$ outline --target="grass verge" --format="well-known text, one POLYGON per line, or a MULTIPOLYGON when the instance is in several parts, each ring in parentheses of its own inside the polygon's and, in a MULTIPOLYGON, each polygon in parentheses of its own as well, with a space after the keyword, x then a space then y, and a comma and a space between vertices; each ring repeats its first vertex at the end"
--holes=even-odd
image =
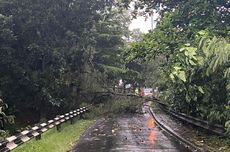
POLYGON ((62 124, 62 128, 61 132, 59 132, 54 128, 50 130, 43 134, 42 135, 42 139, 38 141, 37 141, 34 139, 20 146, 14 150, 12 151, 15 152, 65 152, 71 148, 84 132, 94 121, 93 119, 89 120, 76 120, 76 122, 72 125, 70 125, 70 122, 65 122, 67 123, 62 124))

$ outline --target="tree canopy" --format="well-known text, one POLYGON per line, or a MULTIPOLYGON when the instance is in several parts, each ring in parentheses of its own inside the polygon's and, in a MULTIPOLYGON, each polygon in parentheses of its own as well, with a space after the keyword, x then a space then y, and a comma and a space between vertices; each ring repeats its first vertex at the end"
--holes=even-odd
POLYGON ((127 71, 123 68, 124 64, 120 55, 121 51, 124 46, 123 37, 128 35, 129 16, 122 7, 117 7, 115 0, 101 0, 97 1, 91 0, 31 0, 14 0, 10 1, 6 0, 0 0, 0 91, 1 97, 8 106, 7 113, 16 115, 18 119, 30 124, 36 122, 40 119, 52 117, 56 114, 75 108, 86 101, 91 102, 90 95, 86 95, 86 93, 101 91, 122 76, 127 75, 127 71), (119 71, 116 75, 110 74, 119 71), (32 115, 25 118, 25 115, 32 115))
POLYGON ((155 1, 149 1, 145 0, 136 2, 136 9, 143 8, 146 12, 146 8, 153 9, 159 2, 162 7, 161 12, 161 19, 158 23, 156 29, 145 35, 142 41, 131 43, 129 49, 124 53, 126 62, 128 63, 132 62, 147 61, 151 63, 148 67, 154 67, 160 76, 155 78, 155 84, 161 88, 161 97, 166 101, 168 101, 175 110, 205 119, 216 123, 229 124, 230 117, 229 100, 229 53, 230 55, 229 46, 230 46, 229 39, 230 20, 229 19, 229 7, 230 3, 226 0, 222 1, 214 0, 195 0, 173 1, 169 0, 155 1))

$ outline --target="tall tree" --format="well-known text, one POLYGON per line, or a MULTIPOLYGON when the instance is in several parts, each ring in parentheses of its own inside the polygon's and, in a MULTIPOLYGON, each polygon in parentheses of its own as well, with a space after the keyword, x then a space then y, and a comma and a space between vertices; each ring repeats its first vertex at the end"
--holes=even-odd
MULTIPOLYGON (((57 108, 62 111, 68 110, 80 104, 80 94, 92 88, 90 85, 95 84, 100 79, 101 73, 95 70, 95 59, 98 58, 102 64, 107 64, 105 60, 96 52, 103 52, 103 54, 113 54, 120 49, 124 29, 127 25, 123 26, 121 20, 115 18, 115 16, 119 18, 118 12, 112 11, 115 6, 115 1, 111 0, 101 0, 97 1, 91 0, 87 1, 83 0, 39 0, 23 0, 19 1, 15 0, 9 1, 5 0, 1 0, 0 5, 1 21, 0 26, 1 46, 1 73, 0 77, 2 94, 4 99, 9 105, 12 111, 21 113, 24 111, 28 111, 39 114, 38 118, 49 117, 56 113, 57 108), (110 40, 104 39, 103 34, 107 34, 110 40)), ((120 65, 118 61, 116 66, 120 65)))

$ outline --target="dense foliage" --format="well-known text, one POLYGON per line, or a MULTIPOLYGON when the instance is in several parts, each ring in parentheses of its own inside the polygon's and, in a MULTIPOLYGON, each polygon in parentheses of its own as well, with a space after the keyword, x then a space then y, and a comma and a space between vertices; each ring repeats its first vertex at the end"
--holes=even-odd
POLYGON ((229 101, 229 93, 230 95, 229 83, 230 75, 229 77, 230 42, 229 38, 230 34, 229 6, 230 2, 226 0, 221 1, 215 0, 195 0, 173 1, 169 0, 155 1, 146 1, 144 0, 137 4, 137 8, 141 8, 146 3, 150 8, 154 8, 158 1, 162 3, 163 9, 161 10, 162 18, 155 29, 149 33, 145 35, 142 42, 132 43, 125 53, 126 62, 132 62, 141 60, 151 62, 159 76, 155 77, 155 84, 161 88, 161 97, 165 100, 171 103, 172 108, 179 111, 208 120, 212 122, 226 124, 226 127, 229 127, 230 114, 229 101))
POLYGON ((105 91, 108 86, 112 86, 118 79, 123 78, 130 82, 140 81, 146 78, 146 83, 160 87, 162 97, 171 103, 173 109, 195 116, 201 117, 210 121, 225 124, 230 128, 230 66, 229 62, 230 48, 230 26, 229 10, 230 2, 226 0, 145 0, 135 1, 134 17, 141 8, 148 14, 156 7, 162 18, 155 29, 143 37, 139 30, 133 31, 131 38, 131 42, 127 50, 123 51, 125 44, 124 39, 129 39, 130 35, 128 28, 130 22, 129 15, 123 8, 128 8, 131 0, 19 0, 0 0, 0 72, 1 128, 2 130, 8 121, 7 114, 13 114, 19 120, 30 125, 42 119, 52 117, 58 113, 72 109, 85 102, 93 101, 96 92, 105 91))
POLYGON ((103 91, 107 87, 123 76, 129 75, 129 71, 124 70, 124 65, 119 55, 124 45, 123 41, 123 37, 127 36, 128 32, 129 18, 122 8, 116 7, 115 1, 111 0, 100 0, 96 1, 92 0, 35 0, 0 0, 0 97, 7 104, 9 108, 4 110, 7 114, 12 114, 16 115, 16 119, 28 124, 33 124, 44 118, 49 118, 59 113, 75 108, 84 102, 89 102, 95 97, 90 93, 103 91))

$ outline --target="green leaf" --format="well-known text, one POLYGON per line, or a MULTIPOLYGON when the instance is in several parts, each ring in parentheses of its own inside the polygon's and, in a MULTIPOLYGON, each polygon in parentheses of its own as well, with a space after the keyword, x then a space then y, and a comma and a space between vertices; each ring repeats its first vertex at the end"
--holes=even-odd
POLYGON ((189 63, 194 66, 197 64, 191 60, 189 60, 189 63))
POLYGON ((182 48, 178 51, 182 52, 186 49, 184 48, 182 48))
POLYGON ((226 122, 225 125, 226 128, 230 128, 230 120, 226 122))
POLYGON ((175 78, 172 72, 169 76, 172 81, 174 82, 175 80, 175 78))
POLYGON ((230 83, 228 83, 226 87, 227 90, 230 90, 230 83))
POLYGON ((203 88, 200 86, 198 86, 198 89, 200 93, 204 94, 203 88))
POLYGON ((196 54, 197 48, 193 47, 186 47, 187 51, 186 51, 188 55, 188 56, 192 57, 196 55, 197 53, 196 54))
POLYGON ((184 71, 179 71, 177 77, 178 75, 178 78, 185 82, 186 82, 186 76, 184 71))
POLYGON ((227 69, 226 69, 224 73, 224 77, 226 78, 230 77, 230 68, 229 68, 227 69))
POLYGON ((197 63, 202 66, 203 64, 204 66, 204 58, 200 56, 198 56, 197 59, 197 63))
POLYGON ((209 34, 208 33, 208 32, 204 30, 202 30, 197 33, 202 36, 209 34))
POLYGON ((182 69, 182 68, 178 66, 174 66, 173 68, 177 71, 182 69))

